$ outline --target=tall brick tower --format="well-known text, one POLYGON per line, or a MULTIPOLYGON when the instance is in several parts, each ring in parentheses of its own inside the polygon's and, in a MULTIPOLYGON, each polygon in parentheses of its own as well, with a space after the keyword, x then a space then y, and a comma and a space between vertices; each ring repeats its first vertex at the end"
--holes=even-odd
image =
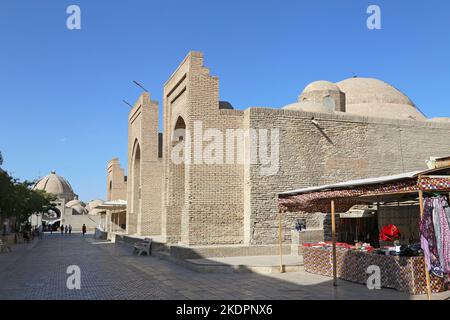
POLYGON ((158 102, 150 100, 150 93, 144 92, 139 98, 129 113, 128 124, 128 172, 127 195, 127 234, 150 235, 161 235, 161 196, 162 174, 162 161, 160 151, 160 145, 162 142, 158 130, 158 102))
POLYGON ((227 244, 243 242, 243 188, 244 172, 243 165, 216 163, 207 163, 201 159, 206 147, 195 144, 189 149, 187 145, 189 137, 194 141, 202 141, 205 130, 213 129, 222 134, 228 129, 242 128, 242 111, 232 110, 229 104, 219 103, 219 79, 210 75, 209 70, 203 66, 203 54, 199 52, 190 52, 165 84, 164 91, 164 173, 162 232, 168 243, 180 242, 187 245, 227 244), (174 148, 181 143, 185 144, 191 163, 175 163, 172 159, 174 148), (182 128, 191 135, 181 138, 176 132, 182 128))
POLYGON ((108 162, 107 169, 107 201, 116 200, 126 200, 127 194, 127 178, 125 175, 124 169, 120 166, 120 162, 118 158, 114 158, 108 162))

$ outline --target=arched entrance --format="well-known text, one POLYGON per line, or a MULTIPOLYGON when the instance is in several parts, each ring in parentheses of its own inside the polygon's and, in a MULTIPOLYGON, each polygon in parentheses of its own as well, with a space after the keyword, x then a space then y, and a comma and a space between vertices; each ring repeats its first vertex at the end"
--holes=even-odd
POLYGON ((136 139, 133 150, 131 183, 132 185, 131 214, 129 216, 129 221, 127 222, 128 228, 128 233, 135 233, 138 231, 137 228, 138 218, 140 214, 141 202, 141 151, 140 146, 138 141, 136 139))
POLYGON ((171 152, 176 153, 177 160, 171 159, 169 160, 170 176, 169 182, 170 216, 168 216, 168 221, 172 226, 170 229, 170 236, 169 234, 170 241, 177 242, 183 239, 184 226, 187 227, 190 221, 185 221, 183 213, 185 202, 185 162, 183 161, 184 157, 186 138, 186 124, 183 118, 179 116, 173 127, 171 139, 171 152))

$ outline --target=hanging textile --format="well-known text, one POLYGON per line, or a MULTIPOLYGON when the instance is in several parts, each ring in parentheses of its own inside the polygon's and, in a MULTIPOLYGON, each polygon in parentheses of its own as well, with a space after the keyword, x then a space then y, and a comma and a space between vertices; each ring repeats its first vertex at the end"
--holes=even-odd
POLYGON ((439 252, 440 264, 442 265, 444 273, 450 274, 450 228, 449 224, 450 222, 448 218, 448 214, 450 214, 450 209, 447 200, 445 196, 440 196, 438 199, 438 207, 440 227, 440 239, 441 243, 439 247, 439 252))
POLYGON ((438 197, 434 197, 427 199, 431 202, 432 210, 432 218, 434 230, 434 232, 436 240, 437 254, 440 262, 440 264, 443 268, 443 252, 441 234, 440 208, 440 198, 438 197))
POLYGON ((417 184, 420 190, 438 190, 449 189, 450 187, 450 179, 448 178, 425 177, 419 177, 418 182, 417 184))
POLYGON ((443 271, 442 267, 440 263, 436 239, 434 226, 433 219, 433 211, 434 205, 433 199, 427 198, 424 201, 424 213, 423 217, 420 222, 421 246, 424 252, 426 264, 431 273, 439 277, 443 277, 443 271))

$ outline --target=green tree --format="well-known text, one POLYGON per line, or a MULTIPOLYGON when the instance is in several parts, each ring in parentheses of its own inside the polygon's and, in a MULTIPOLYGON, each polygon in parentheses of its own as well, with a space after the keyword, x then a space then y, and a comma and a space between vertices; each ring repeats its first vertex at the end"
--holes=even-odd
POLYGON ((13 220, 16 229, 21 223, 26 222, 33 213, 39 213, 46 212, 54 205, 53 203, 57 197, 42 190, 33 190, 32 187, 35 183, 27 181, 21 182, 11 176, 4 170, 0 169, 0 220, 7 218, 13 220))
POLYGON ((1 169, 0 170, 0 217, 5 217, 5 216, 10 209, 12 204, 12 201, 11 196, 13 195, 14 191, 14 182, 12 178, 6 172, 1 169))

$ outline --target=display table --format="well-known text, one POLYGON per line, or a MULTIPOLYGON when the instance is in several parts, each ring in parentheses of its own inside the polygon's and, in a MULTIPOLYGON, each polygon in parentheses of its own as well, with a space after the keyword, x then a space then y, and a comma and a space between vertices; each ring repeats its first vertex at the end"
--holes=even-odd
MULTIPOLYGON (((424 259, 422 256, 414 257, 390 256, 364 252, 337 247, 337 277, 344 280, 365 284, 370 274, 367 273, 368 266, 375 265, 380 267, 381 275, 381 286, 385 288, 391 288, 413 294, 424 294, 427 292, 424 265, 424 259)), ((304 268, 306 272, 333 277, 332 254, 332 247, 310 247, 304 246, 303 251, 304 268)), ((444 278, 441 278, 431 275, 431 284, 432 292, 441 292, 447 290, 444 278)))

